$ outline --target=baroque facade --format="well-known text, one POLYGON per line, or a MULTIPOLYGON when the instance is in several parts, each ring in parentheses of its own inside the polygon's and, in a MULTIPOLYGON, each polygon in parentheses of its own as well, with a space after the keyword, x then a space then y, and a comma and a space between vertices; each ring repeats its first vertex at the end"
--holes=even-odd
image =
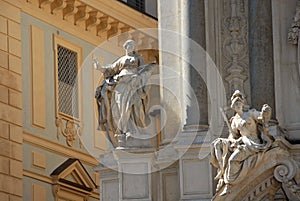
POLYGON ((158 19, 160 108, 158 114, 159 121, 156 125, 157 134, 154 143, 150 143, 152 138, 143 138, 148 144, 129 138, 125 147, 110 150, 99 158, 100 164, 97 169, 100 173, 102 200, 299 200, 299 109, 299 86, 300 80, 298 54, 298 18, 299 2, 295 0, 284 1, 276 0, 196 0, 184 1, 160 0, 158 6, 158 19), (227 139, 229 133, 240 135, 242 138, 227 139), (232 109, 235 104, 242 104, 242 109, 236 109, 236 115, 232 109), (263 144, 265 134, 272 141, 263 144), (210 162, 217 168, 211 167, 210 162), (217 174, 218 181, 214 180, 217 174))
MULTIPOLYGON (((162 66, 171 66, 176 71, 178 76, 173 76, 171 84, 169 80, 163 79, 162 87, 175 90, 179 89, 177 96, 181 98, 180 105, 175 110, 185 111, 179 114, 185 123, 179 135, 192 135, 196 132, 196 137, 192 144, 178 161, 177 170, 173 176, 180 180, 177 188, 180 193, 174 198, 167 198, 166 200, 228 200, 299 200, 297 171, 299 171, 298 145, 299 125, 299 114, 293 113, 300 110, 299 101, 299 70, 297 38, 299 29, 297 24, 298 16, 299 1, 231 0, 205 1, 161 1, 159 11, 159 27, 167 30, 160 33, 161 54, 160 59, 162 66), (273 111, 270 123, 270 132, 279 143, 279 147, 287 152, 285 157, 278 153, 270 161, 266 160, 249 170, 246 178, 232 186, 231 193, 221 196, 221 192, 215 190, 217 185, 212 178, 216 176, 215 170, 207 164, 211 157, 204 151, 214 139, 221 136, 227 138, 230 128, 234 122, 234 118, 230 120, 230 125, 225 125, 226 129, 219 130, 222 120, 222 113, 226 114, 225 119, 230 119, 233 115, 230 107, 230 96, 236 90, 240 90, 245 96, 245 110, 252 108, 261 109, 265 103, 269 104, 273 111), (197 69, 204 83, 204 87, 207 93, 197 94, 197 90, 204 91, 195 85, 196 79, 192 79, 194 71, 190 68, 197 69), (195 108, 192 101, 186 98, 192 96, 190 88, 194 90, 199 110, 189 108, 195 108), (167 42, 172 34, 170 31, 175 32, 172 45, 167 42), (200 111, 200 116, 194 124, 195 112, 200 111), (286 177, 288 173, 295 176, 289 179, 286 177), (201 154, 197 161, 195 151, 201 154), (198 58, 204 56, 201 65, 198 58), (277 177, 280 168, 280 174, 284 179, 277 177), (193 41, 200 45, 203 49, 196 46, 193 41), (170 53, 179 53, 170 57, 170 53), (208 126, 206 133, 204 127, 208 126), (288 188, 285 183, 290 183, 288 188), (203 106, 207 99, 207 104, 203 106), (183 83, 182 78, 186 79, 183 83)), ((161 137, 165 140, 174 136, 167 134, 170 129, 163 132, 161 137)), ((169 95, 167 90, 161 90, 164 98, 169 95)), ((182 143, 179 150, 175 145, 174 150, 180 151, 184 149, 182 143)), ((171 184, 164 181, 165 188, 171 184)), ((163 191, 164 196, 173 196, 163 191)), ((239 164, 242 159, 238 159, 239 164)))

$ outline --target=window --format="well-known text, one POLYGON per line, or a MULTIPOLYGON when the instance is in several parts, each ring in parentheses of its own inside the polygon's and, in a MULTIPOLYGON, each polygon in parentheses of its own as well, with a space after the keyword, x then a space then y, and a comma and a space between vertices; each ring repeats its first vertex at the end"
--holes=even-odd
POLYGON ((128 0, 127 3, 128 5, 142 12, 145 12, 145 0, 128 0))
POLYGON ((70 50, 62 46, 58 45, 57 49, 58 67, 58 108, 59 112, 72 116, 78 119, 79 118, 78 111, 78 86, 77 82, 78 66, 77 60, 78 56, 76 52, 70 50))
POLYGON ((56 87, 56 99, 57 115, 60 116, 67 117, 68 119, 72 119, 79 120, 79 92, 78 81, 80 80, 78 75, 78 71, 80 64, 81 48, 55 35, 55 44, 56 70, 56 76, 57 80, 56 87))

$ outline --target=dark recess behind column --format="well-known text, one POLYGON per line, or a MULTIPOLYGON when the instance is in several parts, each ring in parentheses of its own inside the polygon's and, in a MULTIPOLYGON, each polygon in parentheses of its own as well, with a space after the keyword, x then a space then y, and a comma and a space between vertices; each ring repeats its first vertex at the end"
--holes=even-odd
MULTIPOLYGON (((187 4, 186 9, 182 11, 185 18, 185 22, 182 26, 184 30, 183 31, 189 38, 197 43, 205 50, 205 15, 204 0, 189 0, 185 2, 187 4)), ((199 109, 201 111, 197 111, 193 105, 187 108, 187 124, 192 124, 208 125, 208 112, 207 87, 203 79, 198 72, 194 68, 196 67, 190 65, 189 70, 190 84, 194 91, 197 98, 199 109), (193 115, 196 112, 200 112, 200 118, 199 122, 194 122, 193 115)), ((192 52, 196 50, 190 48, 188 58, 191 62, 197 60, 197 58, 192 58, 198 53, 192 52)), ((205 61, 202 62, 205 63, 205 61)))
POLYGON ((272 13, 271 0, 249 0, 249 43, 250 71, 251 99, 252 107, 260 110, 263 104, 265 103, 269 104, 272 108, 273 113, 271 117, 275 118, 275 104, 274 73, 273 50, 272 23, 272 13))

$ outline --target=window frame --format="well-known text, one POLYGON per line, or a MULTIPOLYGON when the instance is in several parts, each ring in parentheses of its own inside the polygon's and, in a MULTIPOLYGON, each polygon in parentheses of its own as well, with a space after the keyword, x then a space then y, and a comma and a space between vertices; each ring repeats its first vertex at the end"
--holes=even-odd
POLYGON ((129 7, 133 8, 138 11, 144 13, 146 12, 146 1, 144 0, 133 0, 136 2, 131 2, 131 0, 127 0, 127 2, 126 2, 128 6, 131 6, 129 7), (139 1, 144 1, 142 2, 137 2, 139 1), (141 6, 143 7, 140 7, 141 6))
POLYGON ((80 122, 81 116, 82 116, 81 105, 81 82, 82 84, 81 79, 82 80, 80 71, 82 63, 82 47, 58 35, 54 34, 53 35, 53 39, 54 43, 53 46, 54 50, 55 68, 55 104, 56 118, 61 118, 74 122, 80 122), (78 101, 77 99, 78 107, 78 118, 75 117, 68 114, 62 113, 64 112, 59 111, 59 100, 58 81, 59 83, 58 76, 58 45, 65 48, 77 53, 77 77, 76 81, 78 93, 78 101))

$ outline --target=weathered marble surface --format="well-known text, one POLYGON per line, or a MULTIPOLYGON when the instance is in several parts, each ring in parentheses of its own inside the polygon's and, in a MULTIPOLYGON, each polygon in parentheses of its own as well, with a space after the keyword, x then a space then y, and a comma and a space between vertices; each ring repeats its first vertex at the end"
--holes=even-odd
POLYGON ((279 125, 287 131, 285 134, 290 141, 299 140, 300 122, 300 104, 299 106, 300 98, 300 83, 299 52, 299 45, 291 44, 288 40, 288 33, 294 20, 297 8, 298 0, 288 0, 284 1, 278 0, 272 0, 272 26, 273 30, 274 64, 275 95, 276 113, 276 118, 278 119, 279 125))
POLYGON ((194 52, 198 51, 193 43, 195 43, 205 50, 206 45, 205 40, 206 36, 205 31, 205 15, 204 0, 191 0, 187 1, 181 1, 181 7, 182 15, 181 13, 182 27, 181 34, 183 35, 182 40, 182 68, 185 73, 185 78, 190 85, 191 89, 186 88, 188 90, 184 91, 187 97, 191 97, 188 91, 192 89, 195 94, 197 102, 185 103, 188 105, 186 109, 187 117, 186 121, 186 125, 208 125, 208 102, 206 81, 205 58, 201 52, 194 52), (198 119, 196 113, 200 113, 200 117, 198 119), (204 74, 200 74, 201 71, 204 74), (184 37, 186 36, 188 40, 184 37))
POLYGON ((275 138, 269 134, 269 123, 271 116, 271 108, 266 103, 260 111, 253 109, 247 111, 243 111, 245 102, 245 96, 237 89, 231 97, 231 108, 235 110, 236 114, 230 119, 229 132, 228 138, 218 138, 212 142, 211 164, 218 169, 218 173, 215 178, 219 180, 218 182, 217 191, 219 191, 225 185, 224 189, 220 195, 222 196, 230 193, 232 185, 235 185, 245 178, 248 171, 257 165, 257 158, 260 154, 264 153, 270 149, 275 138))
POLYGON ((274 200, 276 192, 282 187, 283 191, 289 200, 300 200, 299 170, 299 163, 292 158, 291 153, 286 149, 291 146, 281 137, 280 131, 277 131, 270 127, 270 121, 272 112, 270 105, 264 104, 260 112, 254 109, 243 111, 245 99, 243 94, 238 90, 231 96, 231 108, 235 110, 236 114, 230 119, 230 124, 228 121, 229 133, 228 138, 218 138, 211 143, 211 164, 217 168, 217 174, 215 178, 218 182, 216 193, 213 199, 214 201, 221 200, 274 200))
POLYGON ((95 98, 97 99, 98 111, 99 116, 98 121, 100 130, 107 131, 110 138, 110 133, 115 134, 118 138, 118 143, 119 147, 125 146, 126 137, 133 135, 138 132, 138 127, 144 128, 146 125, 145 121, 148 108, 150 86, 148 82, 150 78, 153 65, 144 63, 143 57, 135 52, 136 45, 133 40, 127 40, 123 46, 127 54, 121 57, 111 64, 107 65, 104 67, 100 67, 99 63, 95 58, 94 63, 95 68, 101 71, 105 78, 101 85, 96 89, 95 98))

